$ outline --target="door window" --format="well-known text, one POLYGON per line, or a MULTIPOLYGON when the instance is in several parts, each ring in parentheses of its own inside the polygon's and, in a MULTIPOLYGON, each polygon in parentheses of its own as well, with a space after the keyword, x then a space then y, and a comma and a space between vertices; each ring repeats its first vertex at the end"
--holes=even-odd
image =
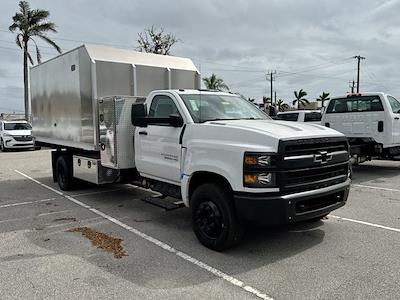
POLYGON ((168 118, 171 114, 176 114, 180 115, 177 107, 173 100, 169 97, 164 95, 159 95, 154 97, 150 107, 149 113, 149 117, 164 118, 168 118))
POLYGON ((400 102, 395 98, 391 96, 387 96, 388 99, 392 110, 394 114, 395 113, 400 113, 400 102))

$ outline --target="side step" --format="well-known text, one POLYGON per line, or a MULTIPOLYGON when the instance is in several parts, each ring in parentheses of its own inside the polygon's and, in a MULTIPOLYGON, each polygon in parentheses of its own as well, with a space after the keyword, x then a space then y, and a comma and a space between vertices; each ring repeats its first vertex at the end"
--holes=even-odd
POLYGON ((185 206, 183 202, 183 201, 172 198, 162 195, 158 195, 156 196, 151 196, 145 197, 141 199, 142 201, 153 205, 162 208, 166 211, 169 211, 184 207, 185 206))

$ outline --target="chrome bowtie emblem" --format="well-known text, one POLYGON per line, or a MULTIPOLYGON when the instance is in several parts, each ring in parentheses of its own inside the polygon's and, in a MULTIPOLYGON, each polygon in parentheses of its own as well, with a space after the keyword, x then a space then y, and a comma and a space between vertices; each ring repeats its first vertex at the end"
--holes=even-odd
POLYGON ((332 154, 330 154, 326 151, 319 151, 319 153, 314 155, 314 162, 317 163, 324 164, 331 160, 332 160, 332 154))

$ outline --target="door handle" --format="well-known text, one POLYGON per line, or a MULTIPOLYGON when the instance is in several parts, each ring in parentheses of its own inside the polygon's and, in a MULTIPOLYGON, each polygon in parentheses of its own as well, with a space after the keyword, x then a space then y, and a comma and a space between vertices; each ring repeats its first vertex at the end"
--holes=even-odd
POLYGON ((147 131, 139 131, 139 135, 148 135, 147 131))

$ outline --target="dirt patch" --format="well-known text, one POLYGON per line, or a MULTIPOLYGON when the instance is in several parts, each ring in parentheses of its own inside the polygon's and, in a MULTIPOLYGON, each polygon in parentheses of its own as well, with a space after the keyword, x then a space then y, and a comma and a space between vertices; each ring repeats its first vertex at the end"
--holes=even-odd
POLYGON ((87 227, 78 227, 67 230, 67 232, 79 232, 85 237, 92 241, 92 244, 98 248, 102 249, 108 252, 113 253, 115 258, 121 258, 127 255, 122 246, 121 243, 124 240, 115 238, 103 233, 94 230, 87 227))
POLYGON ((76 222, 77 220, 76 218, 72 217, 65 217, 61 218, 58 218, 53 220, 53 222, 65 221, 69 221, 76 222))

